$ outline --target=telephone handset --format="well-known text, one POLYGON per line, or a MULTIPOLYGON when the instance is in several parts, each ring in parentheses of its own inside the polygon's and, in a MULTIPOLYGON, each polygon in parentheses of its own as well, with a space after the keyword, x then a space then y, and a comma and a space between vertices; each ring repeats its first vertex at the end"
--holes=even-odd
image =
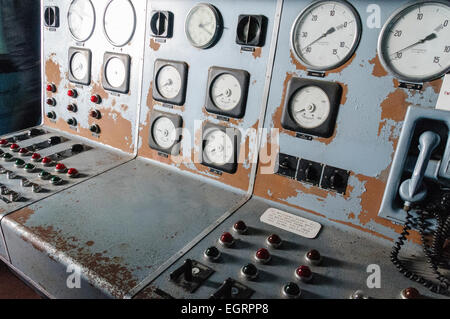
POLYGON ((419 143, 419 148, 420 152, 418 158, 414 171, 410 179, 404 181, 401 185, 399 190, 399 194, 404 203, 404 209, 407 215, 403 230, 396 242, 391 253, 391 260, 394 264, 404 276, 425 286, 433 292, 448 295, 450 286, 450 280, 442 274, 441 269, 450 269, 450 254, 445 252, 444 249, 446 242, 450 237, 450 188, 445 188, 438 185, 425 185, 424 180, 425 172, 433 152, 439 145, 441 140, 439 135, 431 131, 427 131, 420 136, 419 143), (423 251, 434 278, 430 279, 423 277, 416 272, 408 268, 406 264, 399 258, 399 254, 409 235, 412 229, 418 230, 421 236, 423 251), (433 230, 433 220, 437 225, 433 230), (415 213, 413 217, 413 210, 415 213))

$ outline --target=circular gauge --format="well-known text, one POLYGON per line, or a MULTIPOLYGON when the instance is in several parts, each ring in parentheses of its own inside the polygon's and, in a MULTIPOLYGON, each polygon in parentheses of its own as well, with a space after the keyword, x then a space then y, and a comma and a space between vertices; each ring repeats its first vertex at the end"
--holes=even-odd
POLYGON ((355 9, 348 3, 344 1, 334 0, 336 1, 319 1, 314 3, 301 12, 294 24, 291 33, 291 46, 297 58, 306 66, 311 70, 324 71, 333 69, 340 66, 349 60, 355 51, 359 43, 361 36, 361 21, 359 16, 355 9))
POLYGON ((206 135, 205 140, 204 154, 210 163, 221 166, 228 163, 232 162, 233 154, 234 154, 233 147, 233 143, 230 137, 224 132, 218 129, 215 129, 206 135))
POLYGON ((320 88, 316 86, 308 86, 298 90, 292 97, 289 105, 290 113, 295 121, 300 127, 308 129, 313 129, 318 127, 324 123, 330 115, 331 105, 328 95, 320 88))
POLYGON ((177 69, 170 65, 166 65, 159 70, 157 77, 157 87, 158 91, 164 98, 168 99, 172 99, 178 96, 182 88, 182 81, 181 76, 177 69))
POLYGON ((423 82, 435 79, 450 71, 450 4, 446 1, 429 1, 425 2, 421 1, 412 5, 402 8, 393 14, 382 29, 378 43, 378 50, 381 62, 385 68, 389 70, 392 74, 401 80, 412 82, 423 82))
POLYGON ((72 57, 70 63, 70 70, 72 75, 75 79, 80 81, 84 79, 85 78, 88 71, 88 62, 84 54, 80 53, 81 52, 77 52, 72 55, 72 57))
POLYGON ((122 60, 114 57, 109 60, 106 65, 105 72, 106 79, 109 84, 113 87, 115 88, 119 88, 124 83, 126 76, 126 68, 122 60))
POLYGON ((216 8, 209 4, 199 4, 190 10, 186 19, 185 28, 186 35, 191 44, 195 47, 205 49, 212 46, 218 39, 222 31, 223 27, 220 15, 216 8))
POLYGON ((69 30, 75 40, 83 42, 89 39, 93 32, 95 25, 95 11, 93 6, 90 0, 73 0, 69 8, 68 15, 68 22, 69 30))
POLYGON ((152 130, 153 137, 157 145, 162 148, 167 149, 171 147, 175 144, 177 135, 176 128, 173 122, 169 118, 165 117, 160 117, 154 122, 152 130))
POLYGON ((238 80, 233 75, 229 74, 220 74, 214 81, 211 87, 211 94, 212 100, 216 107, 224 111, 229 111, 235 108, 238 104, 241 99, 242 93, 242 89, 240 84, 238 80))
POLYGON ((134 34, 136 23, 136 17, 134 8, 132 4, 129 0, 111 0, 107 6, 104 13, 104 31, 109 42, 116 46, 124 46, 130 41, 134 34))

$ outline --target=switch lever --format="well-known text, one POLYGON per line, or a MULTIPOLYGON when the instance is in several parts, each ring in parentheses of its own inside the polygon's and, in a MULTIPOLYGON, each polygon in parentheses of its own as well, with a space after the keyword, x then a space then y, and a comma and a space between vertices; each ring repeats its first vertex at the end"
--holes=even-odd
POLYGON ((427 189, 423 182, 424 176, 433 151, 437 148, 440 143, 441 139, 439 135, 431 131, 427 131, 420 136, 419 141, 419 148, 420 152, 411 179, 406 180, 400 185, 399 194, 403 201, 405 201, 405 209, 409 210, 412 204, 424 200, 427 195, 427 189))
POLYGON ((211 299, 230 299, 232 295, 233 281, 231 278, 227 278, 214 294, 211 295, 211 299))
POLYGON ((189 282, 191 282, 193 281, 192 270, 192 260, 188 259, 186 259, 183 265, 170 274, 170 277, 172 281, 176 280, 178 278, 182 275, 184 275, 184 279, 189 282))

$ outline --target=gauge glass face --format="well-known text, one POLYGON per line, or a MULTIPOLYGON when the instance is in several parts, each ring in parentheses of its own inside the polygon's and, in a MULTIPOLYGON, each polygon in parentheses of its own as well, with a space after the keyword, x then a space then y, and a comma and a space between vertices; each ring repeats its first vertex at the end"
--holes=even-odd
POLYGON ((74 0, 71 4, 68 13, 68 23, 69 29, 74 39, 78 41, 83 42, 90 38, 95 26, 95 11, 91 1, 87 0, 74 0))
POLYGON ((169 118, 165 117, 161 117, 157 119, 153 125, 153 137, 157 145, 165 149, 167 149, 171 147, 175 144, 177 135, 176 128, 173 123, 169 118))
POLYGON ((115 88, 119 88, 124 82, 126 78, 126 68, 122 60, 118 58, 111 58, 107 63, 106 68, 106 72, 105 72, 107 82, 113 87, 115 88))
POLYGON ((233 75, 229 74, 222 74, 215 79, 212 85, 211 90, 211 94, 213 102, 215 106, 224 111, 229 111, 235 108, 238 104, 241 99, 242 93, 242 89, 240 84, 238 80, 233 75))
POLYGON ((158 73, 157 82, 157 88, 159 92, 164 98, 168 99, 172 99, 178 96, 182 88, 182 81, 181 76, 177 69, 171 65, 167 65, 162 67, 158 73))
POLYGON ((206 156, 210 163, 221 166, 231 162, 233 157, 234 152, 233 148, 233 143, 230 137, 224 132, 220 130, 216 129, 206 135, 205 140, 204 155, 206 156))
POLYGON ((291 36, 291 45, 296 56, 310 69, 323 71, 333 69, 348 61, 354 52, 358 44, 361 33, 361 28, 360 19, 355 10, 348 4, 344 2, 330 1, 325 1, 314 4, 303 11, 294 23, 291 36))
POLYGON ((330 115, 331 105, 327 94, 320 88, 316 86, 309 86, 298 90, 291 99, 289 107, 292 116, 296 123, 303 128, 309 129, 313 129, 318 127, 324 123, 330 115))
POLYGON ((106 35, 108 39, 113 45, 118 46, 123 46, 128 43, 131 39, 134 33, 136 20, 134 7, 129 0, 112 0, 108 5, 105 11, 104 16, 104 30, 106 35))
POLYGON ((74 53, 71 59, 70 69, 73 77, 77 80, 81 81, 82 80, 86 77, 88 70, 88 62, 86 58, 82 53, 78 52, 74 53))
POLYGON ((386 24, 380 36, 379 47, 382 63, 396 76, 402 80, 416 82, 422 82, 436 78, 442 75, 448 71, 450 67, 450 5, 438 2, 428 2, 424 3, 418 3, 408 7, 393 16, 386 24))
POLYGON ((209 6, 204 4, 200 4, 193 8, 189 13, 186 20, 186 24, 185 29, 187 37, 191 44, 195 47, 201 48, 205 48, 212 44, 217 37, 218 31, 217 27, 219 22, 216 13, 213 8, 209 6))

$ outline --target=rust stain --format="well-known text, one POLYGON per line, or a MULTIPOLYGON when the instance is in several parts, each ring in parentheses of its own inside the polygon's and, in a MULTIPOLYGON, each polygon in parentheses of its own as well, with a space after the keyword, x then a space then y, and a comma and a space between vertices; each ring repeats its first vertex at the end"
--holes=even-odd
POLYGON ((281 132, 294 137, 297 136, 295 132, 289 130, 285 130, 281 125, 281 120, 287 96, 287 87, 289 82, 295 75, 295 73, 292 73, 286 72, 286 76, 283 85, 282 97, 281 102, 277 109, 275 111, 272 117, 272 122, 275 128, 279 128, 281 132))
POLYGON ((412 104, 407 102, 408 95, 405 89, 397 88, 387 96, 387 98, 380 104, 381 110, 381 120, 379 125, 378 136, 380 136, 382 131, 388 120, 392 120, 396 122, 400 122, 404 120, 408 107, 412 104))
POLYGON ((150 48, 154 51, 158 51, 161 45, 161 44, 157 42, 152 38, 151 40, 150 38, 150 48))
POLYGON ((252 54, 255 59, 260 58, 262 54, 262 49, 261 47, 257 47, 257 49, 256 47, 252 54))
POLYGON ((435 93, 438 94, 440 93, 443 82, 443 80, 442 78, 429 82, 425 83, 423 89, 425 89, 429 87, 432 87, 435 93))
POLYGON ((93 241, 90 241, 86 242, 86 245, 89 246, 93 246, 94 244, 94 242, 93 241))
POLYGON ((54 84, 57 88, 60 85, 62 78, 61 76, 60 65, 54 61, 52 59, 54 55, 53 53, 46 61, 45 64, 45 72, 47 81, 54 84))
POLYGON ((373 75, 376 77, 383 77, 388 75, 388 73, 384 68, 382 65, 378 55, 378 53, 373 59, 369 60, 369 63, 373 65, 372 75, 373 75))
POLYGON ((295 55, 291 49, 290 54, 291 63, 297 68, 295 69, 300 70, 307 71, 307 67, 300 63, 297 59, 295 55))
POLYGON ((129 107, 127 106, 129 105, 121 104, 121 108, 125 113, 127 111, 129 107))
POLYGON ((14 216, 17 221, 22 224, 25 224, 29 219, 35 212, 33 209, 26 207, 14 213, 14 216))

